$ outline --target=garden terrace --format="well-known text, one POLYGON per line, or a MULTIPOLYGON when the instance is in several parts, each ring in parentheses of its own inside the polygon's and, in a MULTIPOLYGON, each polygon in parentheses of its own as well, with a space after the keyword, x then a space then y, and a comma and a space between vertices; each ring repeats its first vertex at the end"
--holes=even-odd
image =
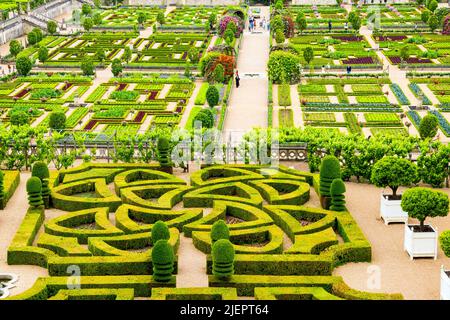
POLYGON ((424 100, 424 105, 434 105, 438 107, 441 111, 446 112, 450 112, 450 79, 436 75, 434 76, 421 77, 415 76, 410 78, 411 84, 414 88, 412 91, 418 96, 422 95, 424 100))
POLYGON ((384 5, 374 5, 366 6, 360 11, 363 19, 363 24, 367 25, 371 23, 379 23, 379 29, 383 29, 387 30, 404 29, 415 30, 417 24, 417 30, 424 31, 428 31, 429 29, 427 25, 421 21, 421 14, 424 10, 424 7, 407 4, 388 4, 384 5), (380 14, 379 22, 373 15, 379 12, 380 14))
POLYGON ((347 11, 343 8, 336 6, 327 6, 323 5, 315 6, 304 5, 300 6, 291 6, 287 9, 292 15, 294 21, 299 13, 302 12, 304 13, 307 23, 306 32, 311 31, 324 30, 328 30, 328 22, 331 21, 333 26, 333 30, 344 30, 344 24, 347 20, 347 11))
POLYGON ((53 173, 50 182, 53 208, 45 210, 30 207, 8 249, 8 261, 10 265, 32 264, 48 269, 48 276, 39 279, 32 288, 9 299, 67 299, 67 295, 80 297, 109 296, 113 299, 131 299, 135 297, 150 297, 154 299, 175 298, 181 299, 219 296, 227 298, 262 296, 272 285, 278 288, 270 294, 280 294, 308 287, 309 293, 319 298, 372 299, 402 299, 401 295, 376 294, 360 292, 349 288, 340 277, 331 275, 334 267, 351 262, 368 262, 371 258, 371 246, 348 211, 336 212, 315 207, 316 201, 310 202, 310 197, 315 197, 319 181, 316 175, 281 166, 275 175, 271 168, 253 165, 211 166, 191 175, 189 185, 182 179, 160 171, 158 165, 140 164, 85 164, 75 168, 53 173), (175 288, 179 270, 181 243, 187 237, 191 238, 196 249, 206 256, 209 287, 190 290, 175 288), (212 223, 221 219, 226 222, 230 230, 230 240, 236 252, 233 277, 228 280, 219 280, 212 276, 211 243, 210 233, 212 223), (175 251, 175 268, 168 282, 158 282, 152 276, 152 230, 157 220, 165 221, 169 229, 169 243, 175 251), (67 291, 65 274, 67 267, 75 264, 79 266, 82 274, 80 290, 67 291))
POLYGON ((132 29, 139 24, 138 19, 139 14, 144 14, 146 18, 143 24, 143 28, 148 27, 154 24, 156 20, 156 16, 161 9, 156 7, 146 7, 145 9, 141 8, 125 7, 127 8, 120 8, 104 10, 99 11, 103 22, 99 25, 94 26, 94 29, 132 29))

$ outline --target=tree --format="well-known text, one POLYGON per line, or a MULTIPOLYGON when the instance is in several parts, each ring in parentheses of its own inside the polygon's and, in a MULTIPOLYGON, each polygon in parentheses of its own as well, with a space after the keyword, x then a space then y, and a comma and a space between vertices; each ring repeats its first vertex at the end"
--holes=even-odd
POLYGON ((92 18, 93 20, 94 25, 101 25, 102 23, 102 19, 100 13, 96 12, 93 16, 92 18))
POLYGON ((36 33, 34 31, 30 31, 32 32, 28 33, 27 38, 28 42, 30 45, 34 45, 38 42, 36 33))
POLYGON ((421 14, 421 19, 423 23, 428 23, 428 21, 431 15, 431 12, 428 10, 424 10, 421 14))
POLYGON ((161 169, 165 172, 172 173, 173 169, 172 170, 172 165, 170 157, 170 145, 169 140, 165 137, 159 137, 157 144, 157 156, 161 169))
POLYGON ((290 83, 298 81, 300 77, 300 69, 299 71, 300 58, 296 55, 289 52, 285 52, 280 50, 270 53, 268 65, 268 70, 269 78, 275 83, 280 83, 284 80, 290 83))
POLYGON ((102 63, 106 58, 106 56, 105 52, 103 48, 98 48, 98 50, 96 52, 95 57, 98 61, 102 63))
POLYGON ((37 41, 35 42, 40 42, 43 38, 44 36, 42 30, 39 28, 34 28, 33 27, 32 32, 35 33, 36 39, 37 41))
POLYGON ((322 207, 326 209, 330 206, 331 189, 331 185, 334 179, 341 178, 340 165, 339 161, 336 157, 331 155, 326 155, 322 160, 319 172, 320 172, 320 186, 319 191, 321 198, 322 207))
POLYGON ((436 136, 438 129, 438 120, 436 116, 432 114, 426 114, 428 115, 424 116, 420 122, 418 130, 420 135, 421 139, 433 138, 436 136))
POLYGON ((94 75, 95 71, 93 62, 90 58, 86 58, 88 59, 84 59, 81 63, 81 66, 80 66, 83 73, 83 75, 94 75))
POLYGON ((346 210, 345 203, 345 196, 344 194, 346 190, 345 184, 344 184, 343 180, 338 178, 333 180, 330 188, 331 200, 330 210, 337 211, 344 211, 346 210))
POLYGON ((227 279, 234 274, 234 267, 235 251, 233 246, 228 239, 220 239, 215 242, 212 246, 212 258, 213 262, 212 271, 213 275, 220 279, 227 279))
POLYGON ((271 28, 273 33, 280 29, 283 31, 284 34, 284 23, 282 18, 281 15, 277 15, 272 19, 271 20, 271 28))
POLYGON ((41 192, 44 204, 45 204, 45 208, 49 208, 50 206, 50 194, 49 181, 50 175, 48 167, 46 163, 41 161, 38 161, 33 164, 32 171, 32 177, 36 177, 40 179, 42 186, 42 190, 41 192))
POLYGON ((152 243, 155 244, 160 240, 169 240, 170 236, 170 232, 168 227, 166 223, 160 220, 158 220, 153 226, 151 230, 152 243))
POLYGON ((123 68, 122 64, 120 60, 116 58, 112 61, 111 70, 114 76, 116 77, 122 73, 123 69, 123 68))
POLYGON ((300 30, 301 34, 307 27, 307 21, 304 15, 298 15, 296 19, 296 22, 298 30, 300 30))
POLYGON ((428 2, 427 8, 432 12, 433 12, 437 9, 438 5, 438 2, 436 0, 432 0, 428 2))
POLYGON ((168 242, 167 240, 159 240, 153 245, 151 256, 152 256, 153 274, 153 279, 158 282, 167 282, 171 280, 173 276, 172 275, 174 268, 174 254, 172 246, 168 242))
POLYGON ((165 19, 164 12, 160 11, 161 12, 158 12, 156 19, 159 24, 162 25, 165 23, 165 19))
POLYGON ((407 60, 408 60, 410 56, 409 51, 409 47, 410 46, 406 45, 402 47, 400 51, 400 57, 402 61, 403 62, 407 62, 407 60))
POLYGON ((49 120, 49 126, 51 129, 59 131, 60 130, 64 130, 66 126, 66 117, 64 112, 60 111, 55 111, 51 112, 49 120))
POLYGON ((33 64, 29 57, 25 56, 20 56, 16 61, 16 68, 19 75, 24 76, 28 75, 28 74, 31 70, 33 66, 33 64))
POLYGON ((207 90, 206 94, 206 98, 208 105, 212 108, 218 104, 220 98, 218 89, 214 85, 210 85, 207 90))
POLYGON ((356 31, 354 32, 358 32, 361 27, 361 18, 358 16, 356 16, 351 22, 352 28, 356 31))
POLYGON ((391 156, 386 156, 375 163, 372 169, 371 177, 371 181, 375 186, 384 188, 389 187, 392 191, 392 200, 398 200, 401 196, 396 197, 399 186, 408 186, 417 181, 418 177, 418 173, 417 166, 407 159, 391 156))
POLYGON ((348 15, 347 19, 348 23, 352 24, 353 20, 354 22, 358 16, 358 15, 355 11, 351 11, 348 15))
POLYGON ((229 228, 225 221, 221 219, 219 219, 212 225, 211 230, 211 238, 212 244, 221 239, 224 239, 229 240, 230 236, 230 233, 229 228))
POLYGON ((92 22, 92 18, 88 17, 84 19, 83 24, 83 28, 86 30, 84 31, 89 31, 94 25, 93 20, 92 22))
POLYGON ((57 25, 55 21, 51 20, 50 19, 47 23, 47 30, 50 35, 52 35, 56 33, 57 31, 57 25))
POLYGON ((223 83, 225 78, 224 77, 224 71, 225 73, 223 66, 221 64, 217 64, 214 70, 214 74, 213 77, 215 81, 215 82, 219 83, 223 83))
POLYGON ((201 123, 202 128, 212 128, 214 125, 214 116, 210 109, 202 109, 196 114, 193 120, 193 123, 197 122, 197 121, 201 123))
POLYGON ((43 62, 47 61, 49 55, 48 50, 45 46, 41 46, 39 49, 38 53, 38 57, 39 61, 43 62))
POLYGON ((131 60, 132 54, 132 50, 129 46, 125 47, 124 51, 123 58, 127 63, 131 60))
POLYGON ((232 28, 227 28, 224 33, 223 36, 224 39, 227 45, 231 46, 235 38, 235 35, 231 29, 232 28))
POLYGON ((276 30, 275 35, 275 40, 277 44, 281 44, 285 42, 285 37, 283 31, 281 29, 277 29, 279 30, 276 30))
POLYGON ((427 217, 437 217, 439 216, 444 217, 448 215, 449 207, 449 200, 447 195, 442 192, 422 187, 415 187, 405 191, 402 197, 401 206, 403 211, 407 212, 410 217, 417 219, 420 223, 420 231, 425 231, 425 227, 424 222, 427 217))
POLYGON ((85 4, 82 5, 82 14, 86 16, 91 14, 92 10, 91 6, 90 5, 85 3, 85 4))
POLYGON ((147 18, 146 14, 143 12, 139 12, 137 19, 137 20, 139 24, 143 25, 147 18))
POLYGON ((279 1, 279 0, 275 2, 275 10, 282 10, 283 8, 283 1, 279 1))
POLYGON ((212 29, 216 23, 217 21, 217 15, 214 13, 213 13, 209 15, 208 20, 208 24, 210 27, 210 29, 212 29))
POLYGON ((12 125, 19 126, 25 125, 29 123, 30 118, 26 111, 15 111, 11 113, 10 118, 10 122, 12 125))
POLYGON ((439 26, 439 22, 438 18, 435 15, 431 15, 428 21, 428 25, 431 31, 434 32, 439 26))
POLYGON ((195 47, 191 47, 188 51, 188 56, 189 60, 193 63, 197 63, 199 60, 199 50, 195 47))
POLYGON ((39 207, 43 205, 44 203, 42 197, 42 185, 41 180, 37 177, 31 177, 27 180, 26 187, 26 188, 28 196, 28 202, 31 208, 32 207, 39 207))
POLYGON ((314 58, 314 52, 312 47, 308 47, 304 49, 303 53, 303 57, 305 61, 306 61, 308 65, 311 63, 314 58))
POLYGON ((18 40, 12 40, 9 46, 10 50, 9 50, 11 55, 15 57, 16 57, 18 53, 19 53, 24 49, 18 40))

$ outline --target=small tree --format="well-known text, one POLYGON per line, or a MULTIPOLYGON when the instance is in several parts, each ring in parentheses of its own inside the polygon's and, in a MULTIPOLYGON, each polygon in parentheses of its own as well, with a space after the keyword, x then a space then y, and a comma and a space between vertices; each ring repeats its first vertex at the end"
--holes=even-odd
POLYGON ((93 20, 94 25, 101 25, 102 23, 102 19, 100 13, 96 12, 93 16, 92 18, 93 20))
POLYGON ((284 33, 281 29, 278 29, 275 33, 275 40, 277 44, 281 44, 285 42, 285 38, 284 33))
POLYGON ((33 66, 33 64, 29 57, 25 56, 20 56, 16 61, 16 68, 19 75, 24 76, 28 75, 28 74, 31 70, 33 66))
POLYGON ((450 257, 450 230, 445 230, 447 231, 442 232, 440 236, 439 237, 440 244, 442 249, 444 253, 447 257, 450 257))
POLYGON ((66 116, 64 112, 56 111, 52 111, 49 118, 49 126, 51 129, 59 131, 60 130, 64 130, 66 126, 66 116))
POLYGON ((213 275, 220 279, 229 279, 234 273, 234 265, 235 251, 233 246, 229 240, 225 239, 220 239, 215 242, 212 246, 212 256, 213 262, 212 271, 213 275))
POLYGON ((215 82, 219 83, 223 83, 225 79, 225 74, 224 76, 225 71, 222 65, 221 64, 217 64, 215 68, 213 73, 213 77, 215 81, 215 82))
POLYGON ((424 116, 420 122, 418 130, 420 135, 421 139, 433 138, 436 136, 438 129, 438 120, 436 116, 432 114, 426 114, 428 115, 424 116))
POLYGON ((132 51, 130 47, 126 46, 128 47, 125 47, 123 56, 123 60, 127 62, 128 63, 131 59, 132 55, 132 51))
POLYGON ((307 27, 307 21, 304 15, 298 15, 296 19, 296 22, 298 30, 300 30, 301 34, 307 27))
POLYGON ((94 25, 92 18, 88 17, 86 18, 85 18, 83 22, 83 26, 84 30, 88 32, 94 25))
POLYGON ((437 9, 438 5, 438 2, 436 0, 432 0, 428 2, 427 8, 432 12, 433 12, 437 9))
POLYGON ((304 49, 303 53, 303 57, 305 61, 306 61, 308 65, 311 63, 314 58, 314 52, 312 47, 308 47, 304 49))
POLYGON ((44 204, 45 204, 45 208, 49 208, 50 206, 50 195, 49 180, 50 176, 48 167, 47 167, 46 163, 42 162, 43 161, 38 161, 33 164, 32 171, 32 177, 36 177, 40 179, 42 187, 42 192, 41 192, 44 204))
POLYGON ((86 59, 85 59, 81 62, 81 66, 80 66, 83 73, 83 75, 94 75, 95 70, 94 67, 93 61, 89 58, 86 59))
POLYGON ((440 23, 439 22, 438 18, 434 15, 432 15, 427 22, 430 29, 433 32, 438 28, 440 23))
POLYGON ((19 53, 24 49, 18 40, 12 40, 10 43, 9 47, 10 49, 10 54, 15 57, 16 57, 18 53, 19 53))
POLYGON ((90 5, 85 3, 85 4, 82 5, 82 14, 88 16, 86 15, 90 15, 92 11, 92 9, 90 5))
POLYGON ((96 50, 95 58, 101 63, 106 59, 106 55, 104 49, 102 48, 98 48, 97 52, 96 50))
POLYGON ((430 19, 431 13, 429 10, 424 10, 421 14, 421 19, 423 23, 428 23, 429 19, 430 19))
POLYGON ((42 185, 41 180, 37 177, 30 177, 27 181, 26 188, 28 195, 28 201, 30 206, 33 207, 38 207, 43 205, 44 203, 42 197, 42 185))
POLYGON ((402 197, 401 206, 403 211, 407 212, 410 217, 418 219, 420 223, 420 231, 425 231, 425 227, 424 222, 427 217, 436 217, 440 216, 443 217, 448 215, 449 207, 449 200, 447 195, 442 192, 422 187, 415 187, 417 188, 412 188, 405 191, 402 197))
POLYGON ((34 31, 30 31, 32 32, 28 33, 27 38, 28 42, 30 45, 34 45, 38 42, 37 40, 37 36, 35 32, 34 31))
POLYGON ((332 183, 330 188, 331 198, 331 203, 330 210, 337 211, 344 211, 346 210, 345 203, 345 195, 346 188, 344 183, 341 179, 337 178, 339 179, 334 179, 332 183))
POLYGON ((191 47, 188 51, 188 56, 189 60, 193 63, 197 63, 199 60, 199 50, 197 48, 193 47, 191 47))
POLYGON ((408 60, 410 56, 409 51, 409 47, 410 46, 406 45, 402 47, 400 53, 400 57, 402 61, 403 62, 407 62, 407 60, 408 60))
POLYGON ((201 123, 202 128, 212 128, 214 125, 214 116, 210 109, 202 109, 196 114, 193 120, 194 124, 197 121, 201 123))
POLYGON ((160 137, 158 140, 157 145, 157 153, 159 164, 161 168, 164 172, 172 173, 172 165, 170 157, 170 144, 168 139, 164 137, 160 137))
POLYGON ((51 20, 50 19, 47 23, 47 30, 50 35, 52 35, 56 33, 57 31, 57 25, 55 21, 51 20))
POLYGON ((39 61, 44 62, 48 60, 48 55, 49 57, 48 50, 45 46, 41 46, 39 49, 38 53, 38 57, 39 61))
POLYGON ((10 122, 12 125, 19 126, 28 124, 30 119, 29 115, 27 112, 20 110, 12 113, 11 112, 10 118, 10 122))
POLYGON ((159 24, 162 25, 165 23, 165 17, 163 12, 161 11, 159 12, 158 13, 156 19, 159 24))
POLYGON ((153 275, 153 279, 158 282, 167 282, 171 280, 173 276, 172 275, 174 268, 174 254, 172 246, 165 240, 162 239, 157 241, 154 245, 152 249, 152 254, 153 275))
POLYGON ((219 97, 219 92, 216 86, 212 85, 209 85, 209 86, 206 93, 206 98, 208 105, 212 108, 218 104, 220 96, 219 97))
POLYGON ((328 209, 330 204, 331 190, 331 185, 334 179, 341 178, 340 165, 339 161, 336 157, 331 155, 326 155, 322 160, 320 168, 320 186, 319 191, 321 198, 322 208, 328 209))
POLYGON ((153 226, 151 230, 152 243, 155 244, 159 240, 169 240, 170 236, 170 232, 168 227, 166 223, 160 220, 158 220, 153 226))
POLYGON ((123 69, 123 68, 122 64, 120 60, 116 58, 112 61, 111 70, 114 76, 116 77, 122 73, 123 69))
POLYGON ((384 188, 389 187, 392 191, 392 198, 397 200, 397 191, 400 186, 408 186, 417 181, 418 175, 417 166, 408 160, 407 159, 390 156, 386 156, 374 164, 371 174, 371 180, 375 185, 375 186, 384 188))
POLYGON ((224 220, 220 219, 215 222, 212 226, 211 231, 211 236, 212 244, 221 239, 224 239, 229 240, 230 236, 230 232, 228 226, 224 220))
POLYGON ((39 28, 34 28, 33 27, 32 32, 35 33, 36 39, 36 43, 41 41, 42 40, 44 36, 42 30, 39 28))
POLYGON ((138 23, 142 25, 146 21, 147 17, 144 12, 139 12, 137 19, 138 23))
POLYGON ((361 27, 361 18, 358 16, 356 16, 351 22, 352 28, 356 31, 354 32, 358 32, 361 27))

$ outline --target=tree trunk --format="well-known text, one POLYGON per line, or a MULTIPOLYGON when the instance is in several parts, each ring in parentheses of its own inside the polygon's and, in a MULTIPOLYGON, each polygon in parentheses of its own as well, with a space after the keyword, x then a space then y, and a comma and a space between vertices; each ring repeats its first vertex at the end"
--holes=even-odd
POLYGON ((423 232, 424 230, 424 220, 421 220, 420 223, 420 231, 423 232))
POLYGON ((391 188, 393 192, 393 196, 394 198, 397 194, 398 187, 391 187, 391 188))

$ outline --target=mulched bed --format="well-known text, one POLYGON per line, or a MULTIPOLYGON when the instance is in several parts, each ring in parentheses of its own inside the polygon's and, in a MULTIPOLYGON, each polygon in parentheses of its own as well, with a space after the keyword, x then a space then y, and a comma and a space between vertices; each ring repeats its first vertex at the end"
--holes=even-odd
POLYGON ((96 224, 94 223, 88 223, 90 224, 85 224, 79 225, 75 227, 73 227, 74 229, 91 230, 96 230, 97 228, 96 229, 96 224))
POLYGON ((346 60, 342 60, 343 64, 347 65, 352 64, 373 64, 374 62, 373 58, 371 57, 361 57, 359 58, 349 58, 346 60))
POLYGON ((95 120, 91 120, 85 127, 84 130, 87 131, 91 130, 97 123, 99 121, 95 120))
POLYGON ((148 100, 155 100, 158 93, 158 91, 151 91, 150 96, 149 94, 148 100))
POLYGON ((19 93, 14 96, 14 97, 19 98, 21 98, 27 94, 30 90, 31 89, 23 89, 23 90, 19 92, 19 93))
POLYGON ((65 91, 70 88, 73 84, 71 83, 67 83, 67 85, 66 83, 62 89, 64 91, 65 91))
POLYGON ((361 36, 333 36, 333 39, 337 39, 342 41, 351 42, 359 42, 363 40, 363 37, 361 36))
MULTIPOLYGON (((412 57, 407 59, 406 62, 410 64, 426 64, 430 63, 431 65, 432 61, 429 59, 424 59, 412 57)), ((390 61, 395 64, 400 64, 401 62, 401 57, 397 56, 391 56, 393 57, 389 57, 390 61)))
POLYGON ((115 90, 118 91, 123 91, 123 89, 128 85, 124 83, 120 83, 117 89, 115 90))
POLYGON ((134 123, 141 123, 145 115, 145 112, 143 111, 139 111, 136 116, 133 120, 134 123))
POLYGON ((378 41, 401 41, 407 39, 407 36, 379 36, 374 38, 378 41))
POLYGON ((226 216, 226 223, 229 224, 235 224, 244 222, 246 221, 239 218, 232 216, 226 216))

